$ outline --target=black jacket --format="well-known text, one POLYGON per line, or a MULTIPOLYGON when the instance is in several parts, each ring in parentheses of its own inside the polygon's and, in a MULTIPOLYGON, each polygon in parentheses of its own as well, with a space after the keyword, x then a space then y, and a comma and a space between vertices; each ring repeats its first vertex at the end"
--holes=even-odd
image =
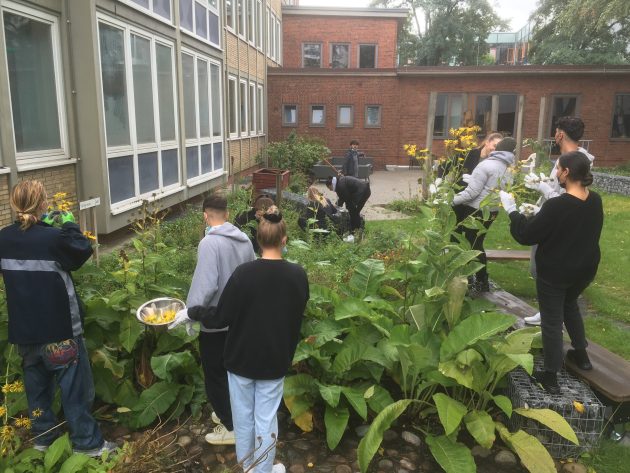
POLYGON ((92 248, 90 242, 82 233, 78 225, 71 223, 65 223, 62 228, 56 228, 39 221, 23 232, 17 222, 0 230, 0 266, 5 285, 9 325, 9 342, 16 344, 41 344, 58 342, 81 335, 83 331, 82 322, 83 314, 80 302, 69 272, 79 268, 92 256, 92 248))
POLYGON ((358 159, 360 154, 358 150, 351 149, 347 151, 345 155, 345 159, 344 163, 342 167, 342 173, 346 176, 358 177, 358 159))
POLYGON ((353 205, 360 201, 363 196, 369 191, 369 183, 367 182, 351 176, 341 176, 337 178, 335 190, 339 199, 338 205, 341 206, 348 201, 353 205))

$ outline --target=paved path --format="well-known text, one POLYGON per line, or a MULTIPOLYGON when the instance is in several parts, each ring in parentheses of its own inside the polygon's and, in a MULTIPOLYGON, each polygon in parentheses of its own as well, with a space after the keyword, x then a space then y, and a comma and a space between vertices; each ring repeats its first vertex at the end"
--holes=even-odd
MULTIPOLYGON (((384 208, 385 205, 395 200, 410 199, 419 195, 419 187, 418 180, 421 174, 420 170, 408 170, 387 171, 375 171, 370 178, 371 196, 362 212, 365 216, 366 220, 385 220, 394 219, 407 218, 410 216, 384 208)), ((327 189, 324 184, 320 182, 315 185, 329 198, 334 202, 337 198, 335 193, 327 189)))

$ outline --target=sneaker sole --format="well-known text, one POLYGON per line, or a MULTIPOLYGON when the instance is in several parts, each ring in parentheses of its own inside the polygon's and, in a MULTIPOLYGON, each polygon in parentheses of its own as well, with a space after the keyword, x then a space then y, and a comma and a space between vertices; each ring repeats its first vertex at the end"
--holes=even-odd
POLYGON ((524 320, 525 324, 535 326, 540 326, 541 324, 541 322, 539 321, 530 321, 524 320))
POLYGON ((213 445, 235 445, 235 440, 215 440, 211 441, 206 438, 205 440, 208 444, 213 445))

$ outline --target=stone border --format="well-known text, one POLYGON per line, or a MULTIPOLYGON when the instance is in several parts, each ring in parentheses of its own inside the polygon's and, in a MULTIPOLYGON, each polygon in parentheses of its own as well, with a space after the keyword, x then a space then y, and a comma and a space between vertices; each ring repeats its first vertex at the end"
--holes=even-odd
POLYGON ((630 177, 598 172, 593 172, 594 181, 593 186, 606 192, 630 196, 630 177))

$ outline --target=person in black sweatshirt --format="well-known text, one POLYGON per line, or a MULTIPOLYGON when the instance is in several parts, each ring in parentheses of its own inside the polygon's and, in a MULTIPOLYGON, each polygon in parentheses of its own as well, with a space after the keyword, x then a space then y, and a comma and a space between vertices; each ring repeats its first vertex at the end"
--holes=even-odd
POLYGON ((282 249, 287 242, 286 225, 277 207, 272 205, 261 217, 257 234, 258 241, 262 250, 262 257, 258 260, 240 265, 230 277, 216 307, 197 306, 186 309, 189 318, 201 322, 206 328, 229 327, 224 354, 224 364, 228 372, 229 387, 236 444, 237 459, 246 471, 256 461, 256 473, 269 473, 273 471, 283 471, 283 465, 273 465, 278 431, 276 412, 282 399, 284 378, 290 368, 299 339, 302 319, 309 296, 309 287, 306 273, 302 267, 282 259, 282 249))
POLYGON ((335 177, 331 176, 327 177, 326 185, 329 190, 336 192, 338 199, 338 206, 342 206, 344 202, 350 217, 350 230, 352 234, 353 232, 361 227, 361 219, 360 212, 365 205, 371 194, 370 183, 354 177, 340 175, 335 177))
POLYGON ((561 155, 556 166, 557 179, 566 192, 558 197, 546 201, 536 216, 528 218, 518 212, 513 197, 504 191, 500 193, 503 206, 509 214, 511 235, 522 245, 539 245, 535 255, 537 270, 537 295, 540 309, 544 359, 544 371, 534 373, 534 377, 550 393, 559 395, 560 389, 557 382, 557 372, 562 366, 562 329, 563 321, 571 340, 573 348, 567 352, 567 357, 583 370, 591 370, 592 366, 586 351, 587 344, 583 322, 577 302, 578 297, 595 277, 600 260, 599 240, 603 224, 603 208, 600 196, 587 188, 594 181, 590 169, 590 160, 578 150, 561 155))

